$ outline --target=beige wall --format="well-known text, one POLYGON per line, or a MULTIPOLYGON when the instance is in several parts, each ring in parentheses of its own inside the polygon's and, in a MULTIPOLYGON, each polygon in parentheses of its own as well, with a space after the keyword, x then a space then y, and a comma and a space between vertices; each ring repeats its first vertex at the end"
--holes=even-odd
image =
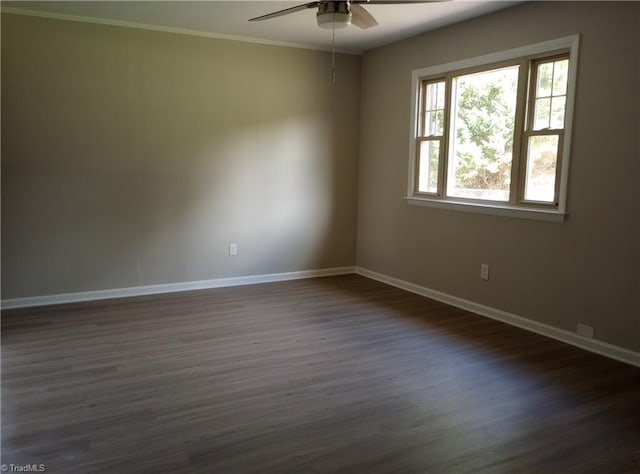
POLYGON ((640 201, 639 107, 640 3, 536 2, 516 7, 433 32, 364 54, 362 67, 363 83, 362 89, 358 227, 358 264, 365 268, 570 331, 580 322, 594 327, 597 339, 634 350, 640 350, 640 201), (408 206, 402 199, 406 192, 410 118, 410 80, 411 70, 575 34, 581 34, 579 67, 568 201, 570 216, 567 222, 558 224, 408 206), (488 283, 479 279, 479 263, 491 264, 491 279, 488 283))
POLYGON ((336 85, 330 83, 330 53, 268 46, 124 28, 2 14, 2 299, 11 298, 355 265, 357 155, 359 107, 360 57, 338 55, 336 85), (228 242, 238 242, 239 257, 228 257, 228 242))

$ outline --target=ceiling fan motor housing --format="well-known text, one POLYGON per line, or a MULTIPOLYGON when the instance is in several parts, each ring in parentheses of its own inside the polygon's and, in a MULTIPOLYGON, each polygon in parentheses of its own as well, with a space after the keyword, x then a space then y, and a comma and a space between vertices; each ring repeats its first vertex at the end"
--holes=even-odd
POLYGON ((317 23, 319 27, 327 29, 337 28, 347 28, 351 23, 352 17, 349 2, 345 1, 327 1, 325 2, 321 2, 318 6, 317 19, 317 23))

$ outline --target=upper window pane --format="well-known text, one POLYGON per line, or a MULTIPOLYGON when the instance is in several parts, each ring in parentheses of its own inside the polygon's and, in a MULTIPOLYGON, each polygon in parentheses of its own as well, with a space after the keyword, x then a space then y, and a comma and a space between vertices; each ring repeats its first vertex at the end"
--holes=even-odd
POLYGON ((536 84, 534 101, 533 122, 532 130, 555 129, 560 129, 564 128, 568 74, 568 59, 564 58, 558 60, 538 63, 535 70, 536 78, 536 84))
POLYGON ((454 77, 452 83, 452 121, 447 186, 447 194, 454 197, 500 201, 509 201, 514 131, 519 67, 518 65, 454 77))
POLYGON ((428 84, 427 89, 427 110, 440 109, 444 109, 445 93, 445 85, 444 81, 439 81, 428 84))
POLYGON ((442 136, 443 132, 444 124, 444 110, 432 110, 426 112, 425 125, 426 125, 425 136, 442 136))
POLYGON ((445 85, 444 81, 439 81, 426 84, 425 99, 424 134, 424 136, 442 136, 444 132, 444 119, 445 97, 445 85))
POLYGON ((551 89, 553 78, 553 63, 543 63, 538 66, 537 80, 536 87, 536 97, 547 97, 551 96, 551 89))
POLYGON ((565 59, 554 62, 554 69, 553 92, 553 96, 566 95, 567 90, 568 70, 568 59, 565 59))
POLYGON ((535 100, 534 125, 534 130, 539 130, 549 128, 550 124, 551 102, 551 98, 545 97, 541 98, 535 100))
POLYGON ((566 105, 566 96, 560 96, 558 97, 553 97, 551 102, 550 119, 550 128, 555 129, 560 129, 564 128, 564 120, 566 105))

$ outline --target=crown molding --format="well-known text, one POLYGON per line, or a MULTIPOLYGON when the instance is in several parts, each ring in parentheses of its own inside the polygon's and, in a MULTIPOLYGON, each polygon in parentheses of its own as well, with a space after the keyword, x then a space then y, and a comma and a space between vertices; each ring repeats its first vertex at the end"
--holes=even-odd
MULTIPOLYGON (((120 27, 138 29, 184 35, 201 37, 220 40, 233 41, 280 47, 326 52, 331 52, 331 46, 323 47, 314 46, 302 43, 277 41, 238 35, 230 35, 180 28, 117 20, 41 11, 1 6, 0 12, 10 14, 37 17, 51 19, 120 27)), ((336 53, 361 56, 363 53, 348 50, 336 49, 336 53)))

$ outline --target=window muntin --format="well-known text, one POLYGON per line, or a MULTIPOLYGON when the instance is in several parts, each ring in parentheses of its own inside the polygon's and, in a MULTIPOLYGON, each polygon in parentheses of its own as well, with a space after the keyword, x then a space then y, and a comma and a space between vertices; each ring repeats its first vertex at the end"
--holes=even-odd
MULTIPOLYGON (((579 37, 575 35, 502 52, 413 71, 415 105, 412 109, 415 126, 412 136, 413 148, 410 158, 408 203, 441 208, 496 214, 501 208, 505 211, 500 214, 548 220, 561 221, 566 213, 566 203, 570 141, 579 37), (520 67, 512 138, 506 141, 512 145, 510 173, 503 173, 500 189, 482 189, 478 191, 455 182, 456 164, 455 122, 456 96, 452 86, 455 78, 508 67, 520 67), (427 112, 438 107, 426 108, 426 84, 444 83, 444 111, 438 110, 444 121, 443 135, 435 135, 440 129, 426 126, 427 112), (559 217, 554 219, 549 213, 557 213, 559 217)), ((477 179, 486 178, 488 171, 496 172, 495 162, 475 174, 477 179)), ((487 156, 481 154, 477 159, 481 161, 487 156)), ((468 170, 457 171, 459 175, 468 170)))

